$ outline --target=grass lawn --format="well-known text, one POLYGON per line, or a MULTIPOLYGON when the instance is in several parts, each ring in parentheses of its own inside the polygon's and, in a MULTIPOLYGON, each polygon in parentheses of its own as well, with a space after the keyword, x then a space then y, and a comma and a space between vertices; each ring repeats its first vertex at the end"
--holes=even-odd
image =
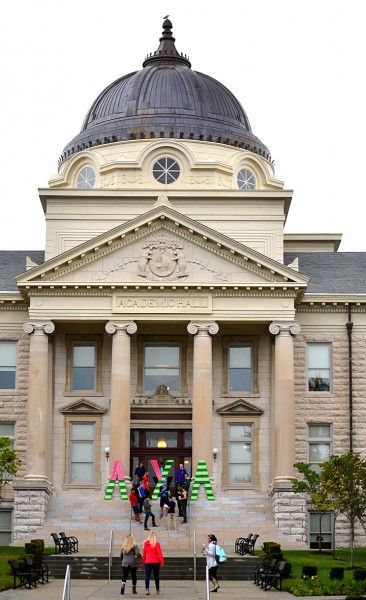
MULTIPOLYGON (((361 595, 366 594, 366 581, 355 581, 353 576, 354 570, 351 570, 350 555, 350 549, 336 550, 336 557, 334 558, 332 553, 324 551, 320 553, 314 550, 296 551, 283 551, 283 557, 287 562, 291 564, 291 571, 290 578, 283 580, 283 590, 290 592, 296 596, 342 595, 361 595), (318 570, 316 579, 310 580, 306 580, 302 579, 302 567, 305 566, 316 566, 318 570), (344 568, 344 577, 342 581, 330 579, 330 570, 335 567, 339 567, 344 568)), ((366 548, 358 548, 354 550, 354 567, 358 569, 366 569, 366 548)))
MULTIPOLYGON (((20 547, 16 547, 0 546, 0 592, 12 588, 14 580, 11 571, 10 565, 8 564, 8 560, 13 559, 20 561, 20 558, 25 555, 24 546, 20 547)), ((44 548, 44 554, 54 554, 54 548, 44 548)))

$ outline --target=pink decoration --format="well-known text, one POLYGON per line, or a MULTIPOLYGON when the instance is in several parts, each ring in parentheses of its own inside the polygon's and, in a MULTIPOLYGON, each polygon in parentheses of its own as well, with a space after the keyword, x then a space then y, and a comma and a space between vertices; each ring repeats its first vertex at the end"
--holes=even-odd
POLYGON ((109 479, 111 480, 115 480, 124 481, 125 478, 122 464, 121 460, 118 459, 114 461, 111 473, 109 479))
POLYGON ((150 462, 153 468, 157 478, 159 481, 162 480, 162 474, 158 464, 158 461, 154 459, 151 459, 150 462))

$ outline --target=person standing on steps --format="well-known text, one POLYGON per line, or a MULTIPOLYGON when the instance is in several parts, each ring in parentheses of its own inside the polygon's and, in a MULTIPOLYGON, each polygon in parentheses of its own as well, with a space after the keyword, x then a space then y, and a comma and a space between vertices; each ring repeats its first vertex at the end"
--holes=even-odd
POLYGON ((159 577, 160 571, 160 566, 164 566, 164 560, 160 544, 157 539, 157 536, 155 532, 150 532, 148 538, 144 543, 142 559, 142 566, 145 567, 145 581, 146 595, 150 595, 149 587, 150 583, 151 573, 152 572, 154 577, 156 589, 156 593, 160 595, 160 581, 159 577))
POLYGON ((160 518, 162 518, 164 514, 164 507, 167 505, 168 501, 169 489, 168 491, 167 479, 164 479, 162 484, 159 489, 160 503, 160 518))
POLYGON ((152 527, 158 527, 155 520, 155 515, 152 511, 152 502, 150 496, 150 492, 147 490, 145 490, 145 496, 143 504, 143 509, 145 513, 144 527, 145 531, 149 531, 148 524, 148 520, 150 516, 152 519, 152 527))
POLYGON ((178 530, 177 520, 175 512, 176 507, 176 503, 173 499, 173 498, 171 494, 169 494, 168 504, 167 521, 167 525, 166 529, 170 531, 170 525, 172 522, 173 528, 173 530, 178 530))
POLYGON ((183 523, 187 523, 187 492, 183 486, 178 486, 178 490, 177 495, 178 505, 180 505, 181 512, 181 516, 183 516, 183 523))
POLYGON ((220 587, 217 577, 218 564, 215 558, 216 552, 217 537, 213 534, 207 535, 208 545, 203 544, 202 549, 202 553, 206 558, 207 564, 209 571, 209 577, 212 582, 214 586, 211 592, 217 592, 220 587))
POLYGON ((137 595, 137 559, 142 556, 138 547, 135 542, 134 538, 132 534, 128 534, 121 548, 122 573, 121 592, 123 596, 125 589, 126 584, 128 577, 129 571, 131 572, 132 584, 132 593, 137 595))
POLYGON ((142 524, 140 507, 139 503, 137 487, 136 485, 133 485, 130 492, 129 497, 130 504, 135 517, 135 522, 139 524, 142 524))
POLYGON ((140 460, 138 468, 137 466, 134 473, 134 474, 136 478, 136 484, 139 485, 142 478, 146 473, 146 469, 142 460, 141 462, 140 460))
POLYGON ((178 493, 179 486, 183 485, 185 481, 185 476, 187 473, 186 469, 184 467, 183 463, 180 463, 178 468, 176 472, 176 478, 175 482, 176 486, 176 496, 178 504, 178 509, 179 513, 178 516, 183 516, 182 513, 181 507, 180 500, 178 493))

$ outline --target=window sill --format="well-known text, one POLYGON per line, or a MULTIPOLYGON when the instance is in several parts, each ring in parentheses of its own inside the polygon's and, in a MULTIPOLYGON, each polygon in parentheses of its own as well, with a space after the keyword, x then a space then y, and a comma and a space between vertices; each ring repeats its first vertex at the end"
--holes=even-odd
POLYGON ((311 392, 307 391, 304 395, 305 398, 310 398, 325 397, 334 398, 335 396, 334 392, 329 391, 331 392, 323 391, 325 392, 317 391, 311 392))
POLYGON ((20 394, 21 393, 17 390, 15 390, 9 389, 11 390, 0 389, 0 395, 3 396, 19 396, 20 394))
POLYGON ((256 492, 260 490, 260 488, 259 484, 256 484, 253 483, 249 484, 223 484, 222 489, 222 491, 229 491, 227 492, 241 490, 256 491, 256 492))
POLYGON ((62 489, 65 490, 85 489, 100 490, 102 486, 100 485, 102 484, 98 484, 94 483, 96 484, 62 484, 62 489))
POLYGON ((261 394, 258 392, 231 392, 229 393, 222 393, 220 397, 225 398, 260 398, 261 394))

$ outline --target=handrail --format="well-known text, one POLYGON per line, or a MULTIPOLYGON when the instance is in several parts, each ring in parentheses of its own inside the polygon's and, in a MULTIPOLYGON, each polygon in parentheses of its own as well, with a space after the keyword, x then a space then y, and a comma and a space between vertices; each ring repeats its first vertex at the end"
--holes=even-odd
POLYGON ((196 530, 194 530, 193 533, 193 566, 194 582, 196 582, 196 564, 197 560, 196 545, 196 530))
POLYGON ((66 570, 63 589, 62 600, 70 600, 71 579, 70 578, 71 573, 71 569, 70 565, 67 565, 66 570))
POLYGON ((211 599, 210 598, 210 594, 209 579, 209 568, 207 564, 206 567, 206 596, 207 600, 211 599))
POLYGON ((109 558, 108 562, 109 572, 109 580, 111 580, 111 570, 113 559, 113 541, 114 543, 113 536, 113 531, 112 529, 110 533, 109 552, 108 556, 109 558))

